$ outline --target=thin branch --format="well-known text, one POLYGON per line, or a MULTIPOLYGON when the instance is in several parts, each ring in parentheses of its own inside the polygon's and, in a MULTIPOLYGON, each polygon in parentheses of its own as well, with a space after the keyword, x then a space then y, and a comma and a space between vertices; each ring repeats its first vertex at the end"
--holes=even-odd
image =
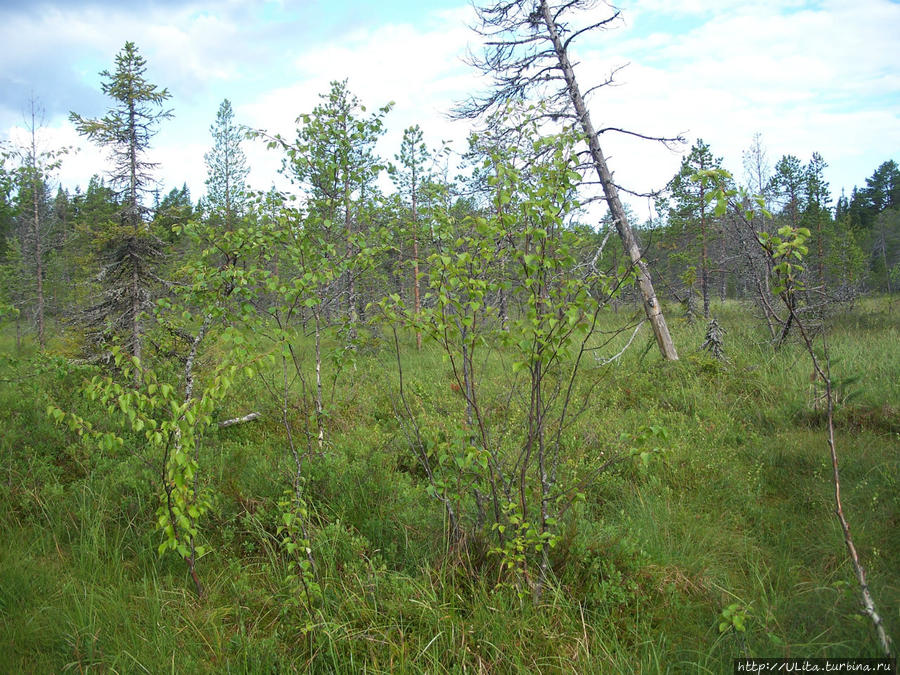
MULTIPOLYGON (((571 34, 563 43, 563 49, 567 50, 571 42, 577 37, 588 31, 604 27, 616 20, 620 16, 620 12, 617 10, 614 14, 606 19, 584 27, 571 34)), ((559 12, 557 12, 557 17, 565 8, 559 12)))
POLYGON ((645 140, 660 142, 669 149, 674 151, 676 150, 669 145, 676 144, 682 145, 686 143, 685 137, 680 134, 674 137, 670 137, 654 136, 628 130, 617 127, 605 127, 597 130, 598 135, 608 132, 613 132, 633 136, 645 140))
POLYGON ((618 359, 628 350, 635 338, 638 332, 647 319, 642 319, 638 324, 626 344, 622 349, 622 350, 612 357, 601 361, 598 358, 598 366, 602 366, 610 364, 618 359))

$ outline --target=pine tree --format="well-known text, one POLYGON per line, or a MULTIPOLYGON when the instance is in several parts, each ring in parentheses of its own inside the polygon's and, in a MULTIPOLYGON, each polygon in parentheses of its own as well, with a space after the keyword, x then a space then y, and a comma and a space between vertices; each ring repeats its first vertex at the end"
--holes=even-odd
POLYGON ((680 170, 673 179, 670 185, 672 203, 669 209, 669 221, 672 226, 681 230, 684 234, 688 260, 696 259, 699 267, 699 276, 704 318, 710 319, 709 276, 710 271, 709 248, 713 233, 713 216, 707 197, 708 188, 700 181, 692 180, 693 175, 697 172, 721 167, 722 159, 714 157, 708 145, 699 138, 688 156, 683 158, 680 170))
POLYGON ((878 214, 887 209, 900 207, 900 168, 895 160, 889 160, 881 164, 866 181, 866 186, 862 188, 853 187, 850 199, 842 198, 841 210, 847 214, 853 227, 867 232, 872 230, 878 214))
MULTIPOLYGON (((783 155, 775 165, 774 173, 770 181, 770 189, 779 210, 776 217, 776 226, 780 227, 784 225, 794 228, 801 227, 801 217, 806 209, 805 197, 806 193, 806 171, 798 157, 792 155, 783 155)), ((784 343, 794 323, 794 312, 796 308, 797 297, 795 293, 791 292, 785 295, 789 309, 787 317, 782 321, 782 329, 777 340, 778 344, 784 343)))
POLYGON ((784 155, 776 164, 770 186, 781 209, 780 217, 786 224, 795 228, 800 226, 800 217, 805 208, 804 195, 806 178, 804 169, 799 159, 792 155, 784 155))
POLYGON ((805 179, 803 189, 805 205, 803 220, 805 226, 812 232, 815 248, 814 261, 816 270, 815 277, 816 283, 824 293, 826 281, 825 269, 826 249, 826 238, 831 220, 829 185, 824 176, 824 171, 828 165, 819 153, 815 152, 805 170, 805 179))
POLYGON ((900 168, 895 161, 891 160, 883 163, 878 167, 871 177, 866 180, 865 196, 876 214, 888 209, 900 206, 900 168))
POLYGON ((206 182, 207 192, 204 206, 209 217, 217 220, 228 230, 233 230, 246 212, 247 192, 246 179, 249 173, 249 168, 241 144, 243 133, 242 128, 234 123, 234 115, 230 101, 226 98, 220 105, 214 124, 210 128, 214 144, 212 149, 204 155, 208 174, 206 182))
MULTIPOLYGON (((89 332, 96 342, 105 342, 113 335, 123 336, 127 350, 139 360, 142 355, 142 316, 150 301, 150 287, 155 278, 153 269, 162 252, 162 243, 151 234, 148 224, 149 210, 144 201, 156 188, 152 173, 156 165, 145 158, 146 152, 160 122, 171 117, 173 113, 163 107, 170 94, 145 80, 146 62, 133 42, 127 42, 115 58, 116 72, 102 71, 102 91, 113 100, 113 106, 103 118, 87 119, 75 113, 69 115, 78 132, 109 151, 112 162, 109 172, 110 182, 120 206, 117 222, 109 231, 102 251, 100 279, 104 290, 101 300, 88 311, 89 332)), ((135 368, 135 380, 141 381, 141 368, 135 368)))
MULTIPOLYGON (((357 234, 365 229, 360 217, 367 212, 366 200, 371 199, 376 188, 375 182, 383 167, 373 147, 384 131, 383 118, 392 106, 386 106, 369 115, 357 97, 348 90, 346 81, 334 81, 328 94, 322 95, 323 101, 309 114, 302 115, 296 120, 301 126, 298 131, 296 144, 288 149, 286 167, 310 192, 307 209, 310 220, 326 228, 326 237, 343 241, 347 261, 355 259, 358 249, 355 242, 357 234)), ((354 338, 359 312, 354 271, 348 266, 343 275, 343 286, 350 336, 354 338)))
MULTIPOLYGON (((412 227, 413 267, 414 311, 418 314, 421 308, 419 277, 419 219, 418 208, 424 175, 424 167, 431 154, 423 141, 423 135, 419 126, 415 125, 404 130, 400 154, 396 158, 400 163, 400 167, 392 170, 393 177, 402 195, 409 200, 409 215, 412 227)), ((422 334, 417 332, 416 337, 417 348, 422 349, 422 334)))

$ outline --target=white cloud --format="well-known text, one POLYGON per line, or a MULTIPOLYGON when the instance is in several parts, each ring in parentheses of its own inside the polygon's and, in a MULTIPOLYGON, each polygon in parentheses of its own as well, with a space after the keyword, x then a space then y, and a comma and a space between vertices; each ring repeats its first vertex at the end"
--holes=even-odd
MULTIPOLYGON (((50 123, 60 143, 81 145, 85 150, 65 162, 59 176, 68 185, 85 185, 91 174, 104 171, 105 156, 79 138, 63 116, 70 108, 89 116, 102 114, 107 104, 99 93, 98 69, 113 69, 113 57, 126 39, 135 41, 148 62, 148 79, 171 90, 176 117, 163 125, 151 152, 169 189, 187 181, 196 199, 203 194, 204 154, 211 142, 207 132, 221 98, 231 98, 238 122, 293 136, 297 114, 312 110, 333 79, 349 78, 349 88, 371 109, 393 100, 396 105, 386 120, 387 134, 378 149, 391 160, 406 126, 419 123, 431 145, 448 138, 462 151, 468 125, 448 121, 445 114, 454 103, 480 90, 480 78, 460 60, 475 36, 465 25, 473 17, 468 6, 437 12, 419 11, 404 22, 324 28, 291 13, 292 3, 268 3, 266 12, 276 12, 276 21, 259 20, 260 1, 249 6, 235 0, 212 9, 190 4, 136 10, 126 5, 9 12, 0 26, 0 83, 11 83, 0 99, 0 124, 8 128, 19 121, 22 102, 13 101, 32 86, 37 97, 52 98, 50 123)), ((741 0, 642 0, 625 7, 623 28, 586 39, 577 72, 584 90, 621 63, 632 63, 616 78, 624 86, 599 90, 590 102, 597 126, 619 126, 653 134, 702 136, 739 176, 740 152, 760 130, 773 160, 787 152, 805 159, 816 149, 829 161, 833 192, 859 182, 900 146, 900 53, 896 48, 896 27, 900 25, 900 4, 884 0, 838 1, 762 0, 751 5, 741 0)), ((641 192, 663 186, 678 168, 679 156, 652 144, 610 135, 603 140, 618 181, 641 192)), ((268 188, 280 163, 278 154, 247 143, 253 186, 268 188)), ((303 8, 328 13, 328 6, 314 3, 303 8)))
MULTIPOLYGON (((469 11, 435 13, 430 17, 431 29, 422 31, 409 24, 390 24, 367 30, 357 29, 340 43, 299 53, 293 63, 298 78, 296 83, 272 90, 255 101, 237 107, 237 115, 244 123, 290 137, 294 134, 296 117, 301 113, 309 112, 320 102, 319 95, 328 92, 330 81, 347 78, 349 88, 371 112, 390 102, 395 104, 386 119, 386 133, 378 149, 388 161, 398 152, 403 129, 415 124, 421 125, 428 144, 436 147, 442 140, 452 140, 460 150, 468 131, 468 125, 449 121, 445 116, 453 104, 468 94, 477 84, 476 76, 462 61, 470 34, 464 23, 469 11)), ((254 170, 251 179, 261 173, 254 170)), ((270 158, 265 164, 276 165, 270 158)))
MULTIPOLYGON (((51 179, 68 187, 80 186, 85 188, 92 174, 99 173, 97 167, 105 165, 106 155, 102 150, 90 145, 86 145, 69 122, 65 121, 57 125, 43 127, 38 129, 37 136, 38 152, 68 150, 61 158, 60 166, 51 179)), ((30 132, 23 126, 17 125, 6 128, 4 135, 16 146, 26 148, 30 143, 30 132)))
MULTIPOLYGON (((897 112, 900 101, 900 68, 895 33, 900 21, 900 5, 883 0, 867 0, 865 4, 835 3, 799 8, 797 3, 772 1, 765 3, 665 3, 683 14, 704 14, 689 31, 643 34, 637 29, 659 9, 643 2, 636 6, 630 28, 585 54, 580 73, 605 73, 611 66, 632 61, 617 79, 626 86, 601 91, 593 101, 594 114, 616 126, 623 124, 640 131, 666 134, 687 131, 691 140, 701 136, 739 177, 742 150, 748 147, 753 133, 760 130, 772 156, 792 153, 805 160, 816 150, 831 164, 828 173, 834 193, 859 182, 900 146, 900 129, 897 112)), ((637 155, 623 153, 625 145, 612 142, 620 179, 642 190, 661 186, 678 169, 678 158, 661 151, 639 150, 637 155)))

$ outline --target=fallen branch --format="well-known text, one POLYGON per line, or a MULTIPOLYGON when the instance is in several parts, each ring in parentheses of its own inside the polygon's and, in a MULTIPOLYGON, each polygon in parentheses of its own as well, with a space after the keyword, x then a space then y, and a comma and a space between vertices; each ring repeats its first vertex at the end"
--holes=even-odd
POLYGON ((242 417, 235 418, 219 422, 219 427, 224 428, 238 424, 249 422, 257 419, 262 415, 258 412, 253 412, 249 414, 242 417))
POLYGON ((632 335, 622 350, 615 355, 607 359, 601 361, 598 357, 597 360, 597 366, 605 366, 619 359, 628 349, 631 345, 640 329, 646 320, 647 319, 643 319, 636 326, 632 335))

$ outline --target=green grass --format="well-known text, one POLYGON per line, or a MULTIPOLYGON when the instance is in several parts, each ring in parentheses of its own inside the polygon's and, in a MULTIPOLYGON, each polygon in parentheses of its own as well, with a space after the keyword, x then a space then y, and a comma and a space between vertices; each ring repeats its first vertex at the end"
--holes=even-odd
MULTIPOLYGON (((275 403, 258 380, 240 382, 219 418, 260 410, 261 421, 211 432, 202 449, 201 468, 216 505, 201 526, 211 551, 198 564, 208 595, 198 601, 181 560, 157 557, 153 479, 130 454, 105 455, 49 421, 44 412, 49 402, 102 422, 102 418, 77 392, 80 377, 24 353, 0 367, 0 672, 586 672, 727 672, 734 656, 878 656, 871 625, 859 615, 857 593, 833 509, 830 467, 821 416, 810 408, 809 362, 799 344, 773 350, 745 306, 729 303, 713 308, 727 332, 728 363, 718 364, 699 351, 705 326, 669 318, 682 360, 663 364, 643 333, 614 364, 586 360, 582 385, 595 384, 588 408, 568 433, 566 447, 576 471, 587 470, 601 453, 615 449, 620 435, 654 424, 666 427, 669 441, 646 469, 627 462, 591 481, 565 520, 552 563, 556 582, 535 606, 506 587, 495 588, 496 567, 474 541, 467 560, 446 547, 443 510, 428 494, 396 415, 396 366, 388 341, 365 350, 339 381, 329 419, 329 446, 306 466, 321 594, 309 607, 288 579, 287 560, 277 541, 278 505, 293 467, 275 403), (734 602, 747 609, 746 633, 719 632, 720 611, 734 602)), ((881 614, 895 640, 900 636, 900 434, 900 321, 882 300, 867 300, 831 321, 829 340, 837 376, 857 375, 855 397, 837 412, 837 433, 846 511, 881 614)), ((450 368, 433 347, 416 354, 408 335, 403 350, 406 383, 423 421, 435 429, 450 428, 461 407, 450 387, 450 368)), ((513 424, 523 403, 503 397, 512 370, 503 351, 485 351, 477 362, 487 408, 497 429, 513 424)), ((0 354, 15 355, 10 331, 0 334, 0 354)), ((631 334, 627 330, 602 352, 617 353, 631 334)), ((624 312, 603 318, 610 331, 624 320, 624 312)))

